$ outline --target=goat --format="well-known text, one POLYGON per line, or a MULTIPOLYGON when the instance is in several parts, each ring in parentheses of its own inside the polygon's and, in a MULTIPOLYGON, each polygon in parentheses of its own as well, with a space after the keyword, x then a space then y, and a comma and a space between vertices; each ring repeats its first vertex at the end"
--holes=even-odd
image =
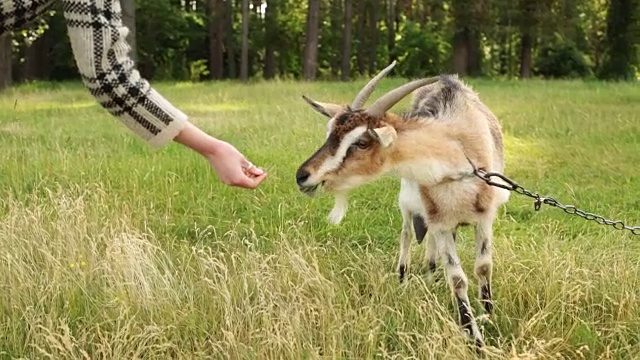
POLYGON ((457 302, 460 326, 479 348, 485 344, 473 317, 468 296, 468 280, 462 268, 455 246, 458 226, 474 224, 476 246, 475 273, 479 284, 479 297, 487 314, 493 311, 491 280, 493 223, 499 206, 507 202, 510 191, 489 185, 473 175, 475 169, 502 172, 504 167, 502 130, 498 120, 474 91, 460 80, 457 75, 444 75, 411 81, 383 95, 365 110, 363 106, 379 81, 395 67, 395 61, 365 84, 350 106, 316 101, 302 95, 303 99, 316 111, 328 118, 325 141, 296 171, 296 180, 300 191, 312 197, 320 187, 335 196, 335 204, 329 215, 329 222, 339 224, 347 211, 348 192, 387 173, 395 173, 401 181, 398 203, 403 218, 397 271, 402 282, 408 269, 410 244, 413 230, 419 244, 426 237, 424 261, 428 264, 426 273, 431 277, 436 268, 436 255, 440 255, 448 283, 457 302), (411 92, 413 97, 409 112, 398 115, 388 111, 411 92))

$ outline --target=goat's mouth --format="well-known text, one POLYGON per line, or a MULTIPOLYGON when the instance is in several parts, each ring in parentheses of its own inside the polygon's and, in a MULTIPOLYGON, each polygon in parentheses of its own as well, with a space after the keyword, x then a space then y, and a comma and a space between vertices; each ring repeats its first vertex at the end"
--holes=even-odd
POLYGON ((299 186, 299 190, 306 195, 311 197, 315 195, 316 194, 318 189, 324 185, 326 183, 323 181, 314 185, 303 185, 299 186))

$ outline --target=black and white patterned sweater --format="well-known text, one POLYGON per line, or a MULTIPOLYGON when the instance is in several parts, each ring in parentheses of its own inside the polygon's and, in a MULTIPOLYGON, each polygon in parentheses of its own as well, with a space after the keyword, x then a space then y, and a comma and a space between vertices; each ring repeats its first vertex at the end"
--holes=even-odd
MULTIPOLYGON (((168 101, 150 86, 149 82, 141 77, 128 53, 131 48, 125 40, 129 30, 122 24, 122 14, 119 0, 60 0, 62 4, 75 61, 84 83, 90 92, 103 107, 122 122, 133 132, 156 148, 161 148, 172 140, 182 129, 187 121, 187 116, 168 101)), ((22 26, 38 17, 50 7, 55 0, 0 0, 0 35, 22 26)))

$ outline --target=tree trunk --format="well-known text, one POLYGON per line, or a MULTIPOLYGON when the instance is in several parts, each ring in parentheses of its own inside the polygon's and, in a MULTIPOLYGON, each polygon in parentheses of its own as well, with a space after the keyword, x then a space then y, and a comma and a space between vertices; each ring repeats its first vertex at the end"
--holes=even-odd
POLYGON ((529 32, 521 33, 521 40, 520 63, 520 78, 530 78, 532 74, 532 50, 533 40, 531 35, 529 32))
POLYGON ((234 22, 234 9, 232 0, 226 0, 225 25, 226 29, 225 46, 227 55, 228 75, 229 78, 234 79, 237 77, 236 62, 235 51, 234 36, 234 30, 233 26, 234 22))
POLYGON ((33 80, 40 79, 49 80, 51 64, 49 60, 49 55, 51 47, 51 33, 48 29, 32 43, 28 46, 24 45, 23 48, 22 55, 24 62, 19 66, 20 70, 18 76, 20 80, 33 80))
POLYGON ((387 44, 389 56, 389 61, 388 59, 389 64, 393 62, 396 58, 395 49, 395 33, 396 11, 396 0, 388 0, 387 4, 388 6, 388 15, 387 24, 388 34, 387 44))
POLYGON ((464 29, 460 31, 457 31, 454 36, 453 45, 453 72, 460 76, 464 76, 467 74, 468 62, 468 30, 464 29))
POLYGON ((405 12, 407 19, 412 20, 413 20, 413 1, 411 0, 401 0, 404 4, 403 8, 405 12))
POLYGON ((219 79, 223 78, 224 68, 224 14, 225 10, 223 0, 207 0, 207 7, 206 5, 208 24, 208 36, 209 40, 208 65, 211 79, 219 79))
POLYGON ((372 3, 370 16, 371 16, 370 20, 369 37, 371 39, 371 43, 369 45, 369 67, 368 65, 369 74, 373 74, 376 72, 377 58, 377 50, 379 38, 378 25, 379 14, 380 0, 371 0, 372 3))
POLYGON ((351 61, 351 49, 352 41, 351 37, 353 1, 351 0, 345 0, 344 11, 344 26, 342 47, 341 76, 341 81, 347 81, 350 79, 351 61))
POLYGON ((405 6, 406 0, 395 0, 396 5, 394 9, 394 11, 396 15, 394 19, 395 23, 395 30, 396 34, 400 30, 401 16, 404 14, 406 5, 405 6))
POLYGON ((135 0, 121 0, 122 21, 124 26, 125 26, 129 29, 129 33, 126 39, 131 48, 129 55, 133 61, 137 63, 137 48, 136 25, 136 7, 135 0))
POLYGON ((422 1, 418 0, 415 4, 415 8, 414 9, 411 5, 410 7, 410 11, 411 15, 410 20, 415 22, 420 21, 421 14, 422 14, 421 10, 421 6, 425 8, 426 4, 423 4, 422 1))
POLYGON ((420 13, 420 20, 421 24, 427 24, 428 20, 431 16, 432 19, 431 12, 431 6, 425 1, 422 5, 422 7, 420 13))
POLYGON ((600 75, 601 78, 614 80, 635 80, 634 60, 635 54, 634 46, 639 40, 636 39, 634 19, 640 9, 640 2, 637 0, 611 0, 607 14, 606 44, 607 44, 606 56, 600 75))
POLYGON ((337 51, 342 45, 342 40, 339 29, 341 29, 343 24, 344 18, 341 4, 342 0, 331 0, 331 12, 330 16, 331 20, 331 29, 333 29, 331 37, 333 41, 332 42, 331 47, 336 50, 335 55, 331 57, 330 61, 331 73, 331 79, 334 80, 338 79, 341 67, 341 62, 342 58, 341 54, 337 51))
POLYGON ((365 31, 364 31, 366 24, 366 0, 358 0, 358 6, 356 28, 357 50, 357 65, 358 71, 360 75, 364 75, 366 67, 366 56, 365 51, 366 47, 365 38, 365 31))
POLYGON ((6 32, 2 35, 0 35, 0 91, 4 90, 12 85, 12 41, 10 32, 6 32))
POLYGON ((267 4, 265 16, 265 46, 264 79, 271 79, 275 77, 276 73, 276 61, 275 57, 276 45, 278 42, 278 26, 277 22, 278 12, 278 0, 267 0, 266 4, 267 4))
POLYGON ((317 67, 317 54, 318 46, 319 24, 319 14, 320 0, 309 0, 308 3, 307 22, 306 33, 307 36, 304 50, 303 67, 303 78, 306 80, 314 80, 316 75, 317 67))
POLYGON ((241 62, 240 77, 241 81, 248 81, 248 43, 249 21, 249 0, 242 0, 242 33, 241 56, 241 62))
POLYGON ((468 75, 473 76, 479 76, 481 72, 481 67, 480 44, 480 35, 475 31, 470 31, 467 40, 468 44, 467 45, 467 71, 468 75))

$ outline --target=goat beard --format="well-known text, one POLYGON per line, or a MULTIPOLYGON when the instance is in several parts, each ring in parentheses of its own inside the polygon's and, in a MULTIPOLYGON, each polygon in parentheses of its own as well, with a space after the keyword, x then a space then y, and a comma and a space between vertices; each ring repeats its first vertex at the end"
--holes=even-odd
POLYGON ((334 193, 334 205, 331 211, 328 216, 328 222, 335 225, 340 224, 346 214, 348 206, 348 196, 346 192, 334 193))

